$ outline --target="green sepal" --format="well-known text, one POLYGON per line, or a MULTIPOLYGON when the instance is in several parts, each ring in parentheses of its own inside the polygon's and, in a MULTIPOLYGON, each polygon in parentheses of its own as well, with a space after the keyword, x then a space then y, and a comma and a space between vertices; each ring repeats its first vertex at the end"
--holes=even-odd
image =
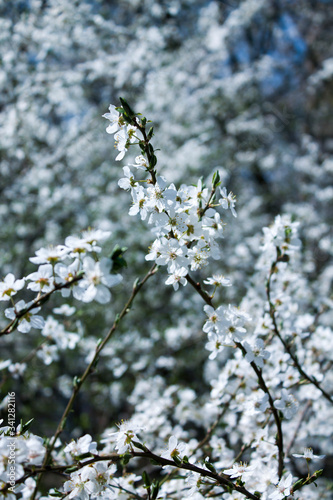
MULTIPOLYGON (((132 125, 133 123, 133 118, 132 118, 126 114, 124 114, 123 117, 124 120, 127 124, 132 125)), ((128 144, 127 142, 127 146, 128 148, 128 144)))

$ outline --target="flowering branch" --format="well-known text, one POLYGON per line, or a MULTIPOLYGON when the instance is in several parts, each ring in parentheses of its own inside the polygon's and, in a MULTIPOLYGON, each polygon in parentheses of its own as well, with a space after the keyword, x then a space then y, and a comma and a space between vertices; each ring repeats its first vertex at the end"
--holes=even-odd
POLYGON ((277 247, 277 256, 276 260, 272 263, 269 274, 266 284, 266 293, 269 306, 269 313, 272 320, 274 334, 277 336, 283 345, 285 350, 290 356, 293 361, 294 365, 297 369, 301 376, 316 387, 331 404, 333 404, 333 400, 332 396, 325 391, 314 377, 311 377, 304 371, 297 358, 288 344, 283 338, 281 334, 277 325, 276 314, 275 315, 276 310, 274 305, 271 299, 271 281, 272 277, 276 272, 277 267, 278 263, 288 261, 289 257, 285 254, 277 247))
POLYGON ((71 287, 75 283, 80 281, 83 277, 83 273, 81 272, 74 276, 65 283, 61 283, 55 284, 53 289, 46 293, 39 296, 33 301, 25 308, 15 313, 15 318, 4 328, 0 332, 0 336, 6 335, 12 333, 16 328, 18 324, 20 318, 24 317, 28 313, 34 309, 43 305, 49 300, 51 295, 55 292, 71 287))
MULTIPOLYGON (((272 411, 277 429, 276 443, 278 447, 279 453, 279 457, 278 474, 281 479, 284 466, 283 436, 281 422, 278 412, 274 405, 274 401, 262 375, 262 370, 258 367, 253 360, 250 364, 257 376, 259 384, 261 388, 268 396, 271 411, 272 411)), ((212 300, 208 296, 207 292, 203 291, 200 285, 192 280, 189 280, 189 282, 192 286, 200 295, 204 299, 207 304, 215 309, 212 300)), ((236 347, 242 351, 243 356, 246 356, 247 352, 244 346, 239 342, 235 342, 236 347)))
POLYGON ((254 495, 245 488, 241 486, 235 484, 224 476, 221 475, 201 467, 199 467, 188 462, 185 462, 177 463, 172 460, 166 459, 157 455, 146 449, 146 451, 138 452, 134 451, 130 452, 133 457, 137 457, 146 458, 152 460, 156 463, 162 466, 168 466, 177 467, 178 469, 182 469, 191 471, 200 474, 201 476, 208 477, 215 480, 217 484, 221 485, 227 489, 235 490, 243 494, 247 498, 254 500, 258 500, 258 496, 254 495))
MULTIPOLYGON (((262 370, 258 367, 253 360, 250 364, 257 376, 259 384, 261 388, 268 396, 271 411, 272 411, 275 422, 277 428, 276 443, 279 451, 279 455, 278 462, 279 462, 278 469, 278 474, 280 479, 282 476, 284 466, 283 435, 281 423, 281 419, 277 410, 274 405, 274 401, 262 375, 262 370)), ((243 345, 235 341, 236 346, 241 350, 244 356, 248 353, 247 352, 243 345)))
MULTIPOLYGON (((103 340, 97 344, 94 355, 92 359, 81 376, 74 378, 73 390, 55 433, 48 446, 42 467, 46 467, 48 464, 56 442, 63 430, 68 416, 71 410, 75 400, 82 386, 87 378, 95 368, 98 361, 99 354, 111 338, 116 330, 120 322, 129 312, 132 304, 136 296, 150 277, 151 278, 157 271, 157 267, 155 263, 141 281, 135 281, 131 294, 128 300, 120 313, 116 318, 111 328, 103 340)), ((32 496, 31 495, 31 500, 33 500, 37 493, 41 476, 39 476, 37 480, 36 487, 32 496)))

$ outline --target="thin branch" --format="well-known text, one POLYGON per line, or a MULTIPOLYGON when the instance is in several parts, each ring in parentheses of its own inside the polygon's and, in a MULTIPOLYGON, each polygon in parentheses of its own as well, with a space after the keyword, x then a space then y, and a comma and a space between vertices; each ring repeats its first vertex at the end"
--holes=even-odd
MULTIPOLYGON (((283 437, 281 421, 278 410, 274 407, 274 401, 266 384, 262 375, 262 370, 258 367, 253 360, 250 364, 255 372, 257 376, 260 388, 268 395, 269 402, 270 406, 275 422, 277 428, 276 443, 279 451, 278 464, 278 473, 280 479, 282 476, 284 465, 283 437)), ((241 350, 244 356, 245 356, 247 352, 243 345, 235 341, 236 346, 241 350)))
MULTIPOLYGON (((261 369, 252 361, 250 364, 255 372, 257 376, 259 384, 262 389, 268 396, 271 411, 272 411, 277 429, 277 433, 276 442, 278 449, 279 453, 278 464, 278 474, 280 479, 282 476, 284 465, 283 438, 281 422, 277 409, 274 406, 274 401, 266 384, 262 375, 261 369)), ((192 286, 200 295, 204 299, 206 303, 215 308, 212 300, 208 294, 201 287, 199 283, 195 283, 192 279, 188 279, 189 276, 187 275, 187 279, 192 286)), ((235 342, 235 344, 242 352, 245 357, 246 354, 246 350, 240 342, 235 342)))
POLYGON ((299 430, 301 426, 306 414, 308 410, 311 406, 312 405, 312 401, 310 400, 308 400, 302 412, 295 430, 291 440, 287 447, 286 452, 286 456, 288 456, 291 449, 297 436, 299 430))
POLYGON ((172 460, 166 459, 158 456, 151 452, 148 449, 144 452, 138 452, 132 451, 131 453, 133 457, 137 457, 146 458, 152 460, 162 466, 169 466, 191 471, 198 473, 204 477, 208 477, 215 480, 218 484, 228 489, 235 490, 242 494, 247 498, 254 500, 258 500, 258 497, 253 494, 243 487, 239 486, 235 484, 226 476, 218 474, 192 464, 183 462, 178 464, 172 460))
MULTIPOLYGON (((117 328, 119 323, 125 315, 127 315, 136 296, 148 279, 156 273, 157 269, 157 265, 155 263, 142 280, 134 283, 131 295, 120 313, 116 318, 111 328, 103 340, 96 346, 95 353, 91 361, 85 370, 81 377, 76 377, 71 396, 61 418, 55 433, 48 446, 42 467, 47 466, 56 441, 62 432, 64 428, 66 421, 78 394, 84 382, 94 369, 98 361, 98 357, 103 348, 113 335, 117 328)), ((31 500, 35 499, 40 481, 42 475, 39 475, 37 481, 35 489, 31 496, 31 500)))
POLYGON ((302 377, 315 386, 331 404, 333 404, 333 400, 332 396, 327 393, 321 386, 318 381, 311 377, 304 371, 297 358, 288 344, 283 338, 280 332, 278 327, 275 313, 276 311, 271 299, 271 279, 276 270, 276 267, 279 262, 283 261, 284 255, 279 255, 279 252, 276 260, 272 263, 269 275, 266 284, 266 294, 269 306, 269 312, 273 325, 273 329, 274 333, 279 339, 283 345, 285 350, 290 356, 293 361, 294 365, 302 377))
POLYGON ((203 299, 206 303, 212 307, 214 307, 212 300, 210 296, 201 286, 199 282, 195 282, 188 273, 186 276, 187 281, 191 284, 191 285, 203 299))
POLYGON ((50 296, 55 292, 63 289, 68 288, 83 278, 83 274, 78 274, 69 281, 65 283, 56 284, 52 290, 42 295, 33 301, 29 306, 22 310, 16 313, 16 317, 3 329, 0 332, 0 336, 6 335, 12 333, 16 329, 19 319, 29 312, 35 308, 40 306, 49 300, 50 296))

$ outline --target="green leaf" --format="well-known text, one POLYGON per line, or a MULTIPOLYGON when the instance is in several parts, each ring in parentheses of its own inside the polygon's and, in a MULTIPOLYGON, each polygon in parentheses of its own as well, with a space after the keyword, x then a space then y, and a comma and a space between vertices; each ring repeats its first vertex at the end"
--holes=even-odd
POLYGON ((124 253, 127 251, 127 247, 120 247, 117 243, 109 256, 109 257, 112 261, 112 270, 113 272, 117 272, 123 268, 127 267, 127 263, 124 257, 124 253))
POLYGON ((157 163, 157 159, 155 155, 152 155, 149 166, 151 167, 149 168, 154 168, 157 163))
POLYGON ((74 466, 70 467, 64 471, 66 474, 69 474, 76 471, 77 470, 77 466, 74 466))
POLYGON ((179 466, 182 464, 182 461, 177 455, 173 454, 175 455, 171 455, 173 461, 179 466))
POLYGON ((150 458, 150 463, 153 465, 159 466, 160 465, 159 462, 155 461, 157 460, 151 459, 150 458))
POLYGON ((123 455, 122 459, 122 463, 123 465, 127 465, 131 459, 132 457, 132 455, 127 453, 123 455))
POLYGON ((215 468, 210 462, 206 461, 205 462, 204 461, 205 465, 212 473, 217 474, 217 472, 215 468))
POLYGON ((152 486, 151 485, 151 481, 147 472, 144 470, 142 474, 142 478, 145 486, 148 487, 152 486))
POLYGON ((151 492, 152 500, 156 500, 160 487, 160 483, 158 481, 154 481, 151 488, 151 492))
POLYGON ((203 190, 206 186, 205 181, 204 183, 204 178, 202 175, 199 180, 201 180, 202 184, 202 188, 203 190))
POLYGON ((131 119, 134 118, 135 114, 135 113, 125 99, 120 97, 120 101, 125 112, 131 119))
POLYGON ((219 186, 221 184, 220 179, 219 171, 216 171, 213 175, 212 182, 213 188, 215 188, 219 186))
POLYGON ((150 141, 154 134, 154 130, 153 127, 151 127, 148 132, 147 136, 147 140, 150 141))
POLYGON ((48 493, 51 496, 62 498, 63 498, 64 494, 64 493, 61 492, 55 488, 53 491, 48 493))
POLYGON ((140 280, 139 276, 138 278, 136 278, 133 284, 133 289, 135 290, 137 287, 140 281, 140 280))
POLYGON ((144 445, 139 442, 133 440, 131 441, 132 443, 135 447, 140 449, 145 452, 149 451, 144 445))
POLYGON ((21 429, 20 433, 23 434, 27 431, 28 431, 31 426, 32 422, 33 422, 34 418, 30 419, 28 422, 27 421, 24 425, 22 419, 21 421, 21 429))

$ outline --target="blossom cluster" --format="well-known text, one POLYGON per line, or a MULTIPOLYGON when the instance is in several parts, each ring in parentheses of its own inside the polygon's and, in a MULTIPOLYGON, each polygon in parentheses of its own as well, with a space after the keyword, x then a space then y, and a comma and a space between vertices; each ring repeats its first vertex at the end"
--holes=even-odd
MULTIPOLYGON (((6 498, 14 500, 18 497, 13 493, 22 493, 22 498, 29 498, 36 484, 34 478, 29 478, 25 479, 24 483, 16 487, 14 482, 25 477, 25 467, 30 466, 39 466, 42 464, 46 451, 43 438, 33 434, 28 431, 21 432, 22 430, 20 425, 14 433, 11 427, 5 426, 0 426, 0 487, 6 483, 9 479, 13 479, 11 488, 9 488, 6 498)), ((0 425, 4 422, 0 420, 0 425)))
MULTIPOLYGON (((214 182, 211 190, 204 186, 201 178, 195 186, 182 185, 178 190, 173 183, 168 184, 166 179, 162 176, 143 179, 136 179, 130 167, 152 174, 148 159, 142 154, 136 157, 134 164, 123 167, 124 177, 119 180, 118 184, 122 189, 129 190, 132 198, 132 205, 128 214, 132 216, 139 214, 142 220, 147 220, 156 238, 150 247, 146 260, 155 262, 160 266, 166 266, 169 276, 165 283, 173 286, 175 290, 179 289, 179 284, 186 285, 186 277, 189 271, 196 271, 207 265, 209 257, 217 260, 221 258, 219 246, 216 240, 223 237, 223 229, 224 223, 219 212, 214 207, 221 207, 225 210, 229 209, 236 218, 235 196, 219 186, 220 182, 214 182), (220 198, 215 202, 217 187, 219 192, 220 198)), ((111 122, 107 129, 108 133, 115 133, 116 146, 121 152, 121 157, 115 159, 122 159, 130 143, 130 136, 127 131, 128 127, 115 107, 110 105, 110 113, 102 115, 111 122), (126 149, 119 139, 120 131, 126 139, 126 149)))
POLYGON ((17 329, 23 333, 29 332, 31 328, 43 329, 45 325, 45 320, 37 314, 41 308, 39 304, 41 297, 59 290, 64 298, 68 298, 72 292, 74 298, 87 303, 95 300, 103 305, 111 300, 110 288, 120 283, 122 279, 121 275, 110 273, 112 263, 110 259, 104 258, 98 259, 98 255, 101 251, 99 244, 109 238, 111 232, 99 230, 87 230, 82 233, 81 237, 69 236, 65 239, 65 244, 37 250, 35 256, 30 258, 31 263, 39 265, 38 270, 21 279, 16 279, 11 272, 0 283, 0 301, 10 301, 14 306, 5 309, 5 316, 13 321, 17 320, 17 329), (36 293, 38 297, 28 302, 22 299, 15 303, 14 298, 19 290, 23 289, 27 282, 26 288, 36 293))

